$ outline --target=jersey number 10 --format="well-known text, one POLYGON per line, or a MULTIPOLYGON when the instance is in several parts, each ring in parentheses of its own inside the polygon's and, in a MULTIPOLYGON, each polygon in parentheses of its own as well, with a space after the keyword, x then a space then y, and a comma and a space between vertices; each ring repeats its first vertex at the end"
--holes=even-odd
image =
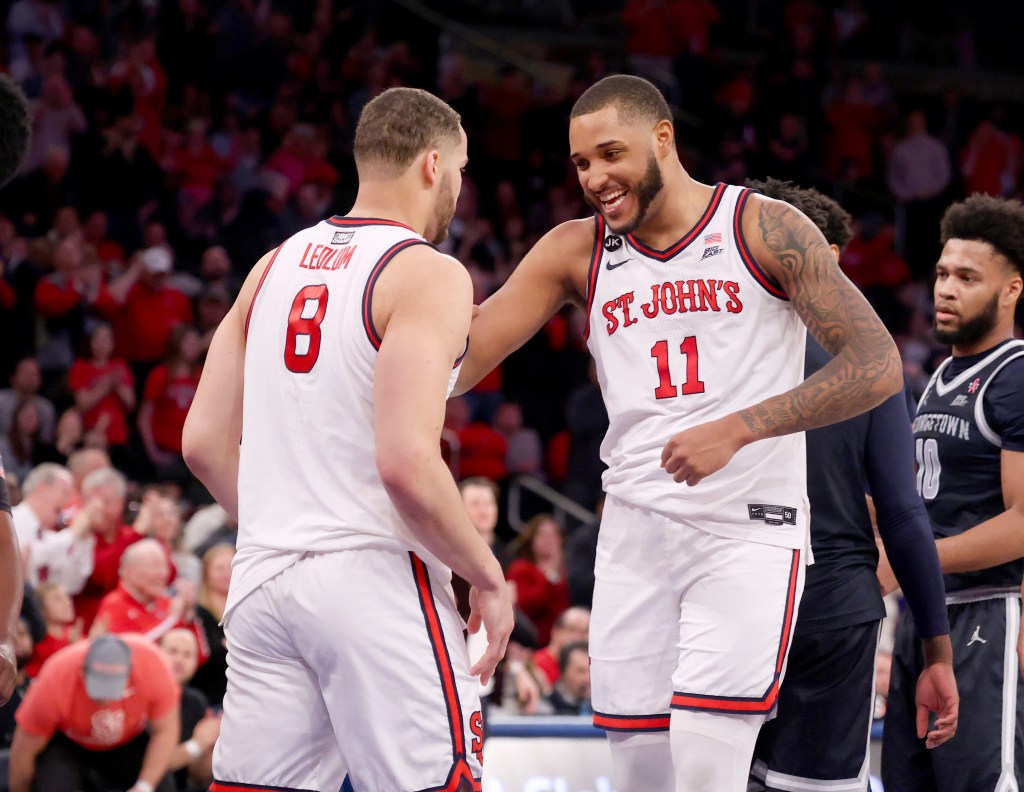
POLYGON ((939 492, 939 484, 941 468, 938 452, 937 440, 933 438, 918 438, 915 442, 915 448, 917 468, 917 487, 919 495, 926 500, 933 500, 939 492))
POLYGON ((325 284, 304 286, 297 294, 292 303, 288 319, 284 355, 285 364, 289 371, 296 373, 309 373, 317 361, 321 344, 321 333, 320 326, 325 317, 328 300, 328 290, 325 284))
MULTIPOLYGON (((705 390, 704 382, 699 379, 698 370, 699 359, 696 336, 687 336, 679 347, 681 353, 686 359, 686 378, 682 385, 682 395, 702 394, 705 390)), ((659 384, 655 391, 656 399, 675 398, 678 394, 678 388, 673 384, 669 364, 669 347, 667 341, 663 340, 655 343, 651 350, 651 355, 657 362, 659 378, 659 384)))

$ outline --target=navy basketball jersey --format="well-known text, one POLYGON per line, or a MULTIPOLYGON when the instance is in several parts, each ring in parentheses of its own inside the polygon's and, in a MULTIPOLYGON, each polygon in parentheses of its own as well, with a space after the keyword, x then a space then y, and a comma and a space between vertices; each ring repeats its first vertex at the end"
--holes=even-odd
MULTIPOLYGON (((914 424, 918 490, 925 502, 935 536, 941 538, 957 535, 1005 511, 1001 477, 1001 439, 998 426, 990 425, 985 406, 986 391, 1005 366, 1015 359, 1024 357, 1024 341, 1008 341, 985 353, 965 358, 949 358, 938 367, 921 398, 914 424)), ((945 575, 946 592, 977 590, 978 594, 1019 588, 1024 570, 1024 561, 1018 560, 980 571, 945 575)))

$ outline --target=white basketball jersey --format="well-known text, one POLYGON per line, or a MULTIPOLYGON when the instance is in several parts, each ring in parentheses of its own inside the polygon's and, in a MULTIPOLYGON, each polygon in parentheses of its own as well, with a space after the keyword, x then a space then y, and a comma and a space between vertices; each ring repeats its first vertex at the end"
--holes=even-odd
POLYGON ((792 548, 804 548, 809 524, 804 433, 761 440, 742 448, 724 468, 692 487, 676 483, 660 466, 663 447, 672 436, 686 428, 711 421, 796 387, 803 379, 805 328, 779 285, 755 263, 743 239, 739 218, 751 191, 719 184, 702 218, 684 237, 664 251, 651 250, 631 235, 615 236, 599 215, 588 283, 588 345, 596 360, 598 376, 611 423, 600 453, 608 467, 603 480, 605 491, 635 506, 653 509, 718 535, 792 548))
MULTIPOLYGON (((381 341, 372 321, 373 286, 386 264, 402 250, 428 243, 411 229, 394 221, 335 217, 297 233, 277 248, 258 286, 246 322, 242 440, 239 471, 239 526, 229 608, 305 553, 372 547, 412 550, 443 576, 448 570, 417 541, 401 519, 384 488, 376 466, 373 398, 374 366, 381 341)), ((459 373, 456 366, 449 383, 449 394, 459 373)))

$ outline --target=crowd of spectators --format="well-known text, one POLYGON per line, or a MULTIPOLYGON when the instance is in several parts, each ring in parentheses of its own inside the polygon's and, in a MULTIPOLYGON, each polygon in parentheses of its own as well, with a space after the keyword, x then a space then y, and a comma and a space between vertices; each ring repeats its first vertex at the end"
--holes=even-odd
MULTIPOLYGON (((931 339, 930 271, 938 254, 938 218, 948 203, 972 192, 1022 196, 1021 105, 980 102, 955 82, 908 83, 906 69, 1007 69, 1012 10, 986 15, 988 0, 976 1, 969 17, 955 2, 885 3, 878 0, 638 0, 539 4, 443 2, 444 10, 475 22, 524 24, 537 12, 554 32, 603 33, 603 48, 552 44, 547 56, 566 76, 544 81, 508 61, 497 64, 395 5, 325 0, 20 0, 0 3, 6 21, 0 63, 31 99, 33 144, 18 178, 0 193, 0 378, 0 449, 10 483, 22 482, 12 499, 37 615, 25 622, 24 681, 39 674, 47 656, 104 630, 142 632, 174 658, 177 683, 192 690, 189 722, 197 741, 175 760, 183 790, 189 766, 198 780, 216 728, 205 708, 218 706, 224 694, 223 614, 235 527, 190 476, 181 459, 181 431, 210 341, 250 266, 296 230, 348 209, 357 187, 350 152, 355 119, 367 100, 392 85, 412 85, 434 91, 459 111, 469 137, 470 164, 446 246, 471 272, 478 302, 499 287, 536 240, 555 224, 587 214, 566 150, 566 124, 571 103, 592 81, 621 70, 645 75, 660 85, 677 109, 678 143, 687 169, 699 180, 736 182, 769 176, 817 187, 840 200, 856 217, 855 231, 840 264, 866 293, 897 339, 912 386, 919 391, 944 350, 931 339)), ((518 637, 495 697, 527 711, 586 712, 585 619, 592 579, 593 531, 539 514, 514 538, 501 515, 507 480, 522 473, 545 480, 588 509, 599 510, 601 465, 597 452, 607 421, 576 308, 567 307, 469 394, 448 404, 443 445, 475 522, 502 560, 519 601, 518 637)), ((10 739, 10 719, 0 721, 0 741, 10 739)))

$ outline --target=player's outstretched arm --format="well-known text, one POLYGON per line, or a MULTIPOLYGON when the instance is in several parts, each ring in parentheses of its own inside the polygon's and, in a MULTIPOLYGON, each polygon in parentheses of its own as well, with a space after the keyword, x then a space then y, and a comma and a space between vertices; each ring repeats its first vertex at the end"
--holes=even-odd
POLYGON ((455 393, 462 393, 470 389, 511 353, 524 344, 568 301, 580 299, 594 240, 595 225, 592 219, 565 222, 548 232, 530 251, 519 264, 504 285, 482 305, 472 323, 468 352, 462 366, 455 393), (581 276, 579 286, 574 279, 574 273, 581 276))
POLYGON ((429 551, 472 585, 470 629, 485 628, 489 646, 472 671, 487 682, 504 653, 513 623, 512 606, 499 562, 470 521, 454 481, 439 452, 448 386, 454 363, 464 350, 470 323, 472 288, 468 273, 458 262, 425 246, 415 246, 399 254, 382 273, 373 289, 373 322, 382 338, 375 365, 374 396, 376 462, 382 481, 404 522, 429 551))
POLYGON ((676 480, 694 484, 724 466, 741 447, 758 440, 803 431, 845 420, 873 408, 902 389, 902 368, 898 351, 889 333, 861 293, 841 272, 835 257, 820 231, 808 218, 787 203, 753 195, 749 201, 742 220, 744 234, 756 262, 781 285, 811 334, 834 356, 831 361, 797 387, 718 420, 692 428, 673 437, 664 449, 662 465, 676 480))
POLYGON ((184 426, 182 442, 184 459, 188 467, 232 518, 238 519, 238 480, 239 450, 242 428, 242 405, 245 346, 245 320, 259 281, 266 269, 272 253, 267 253, 249 274, 236 301, 217 329, 209 349, 200 382, 184 426))

